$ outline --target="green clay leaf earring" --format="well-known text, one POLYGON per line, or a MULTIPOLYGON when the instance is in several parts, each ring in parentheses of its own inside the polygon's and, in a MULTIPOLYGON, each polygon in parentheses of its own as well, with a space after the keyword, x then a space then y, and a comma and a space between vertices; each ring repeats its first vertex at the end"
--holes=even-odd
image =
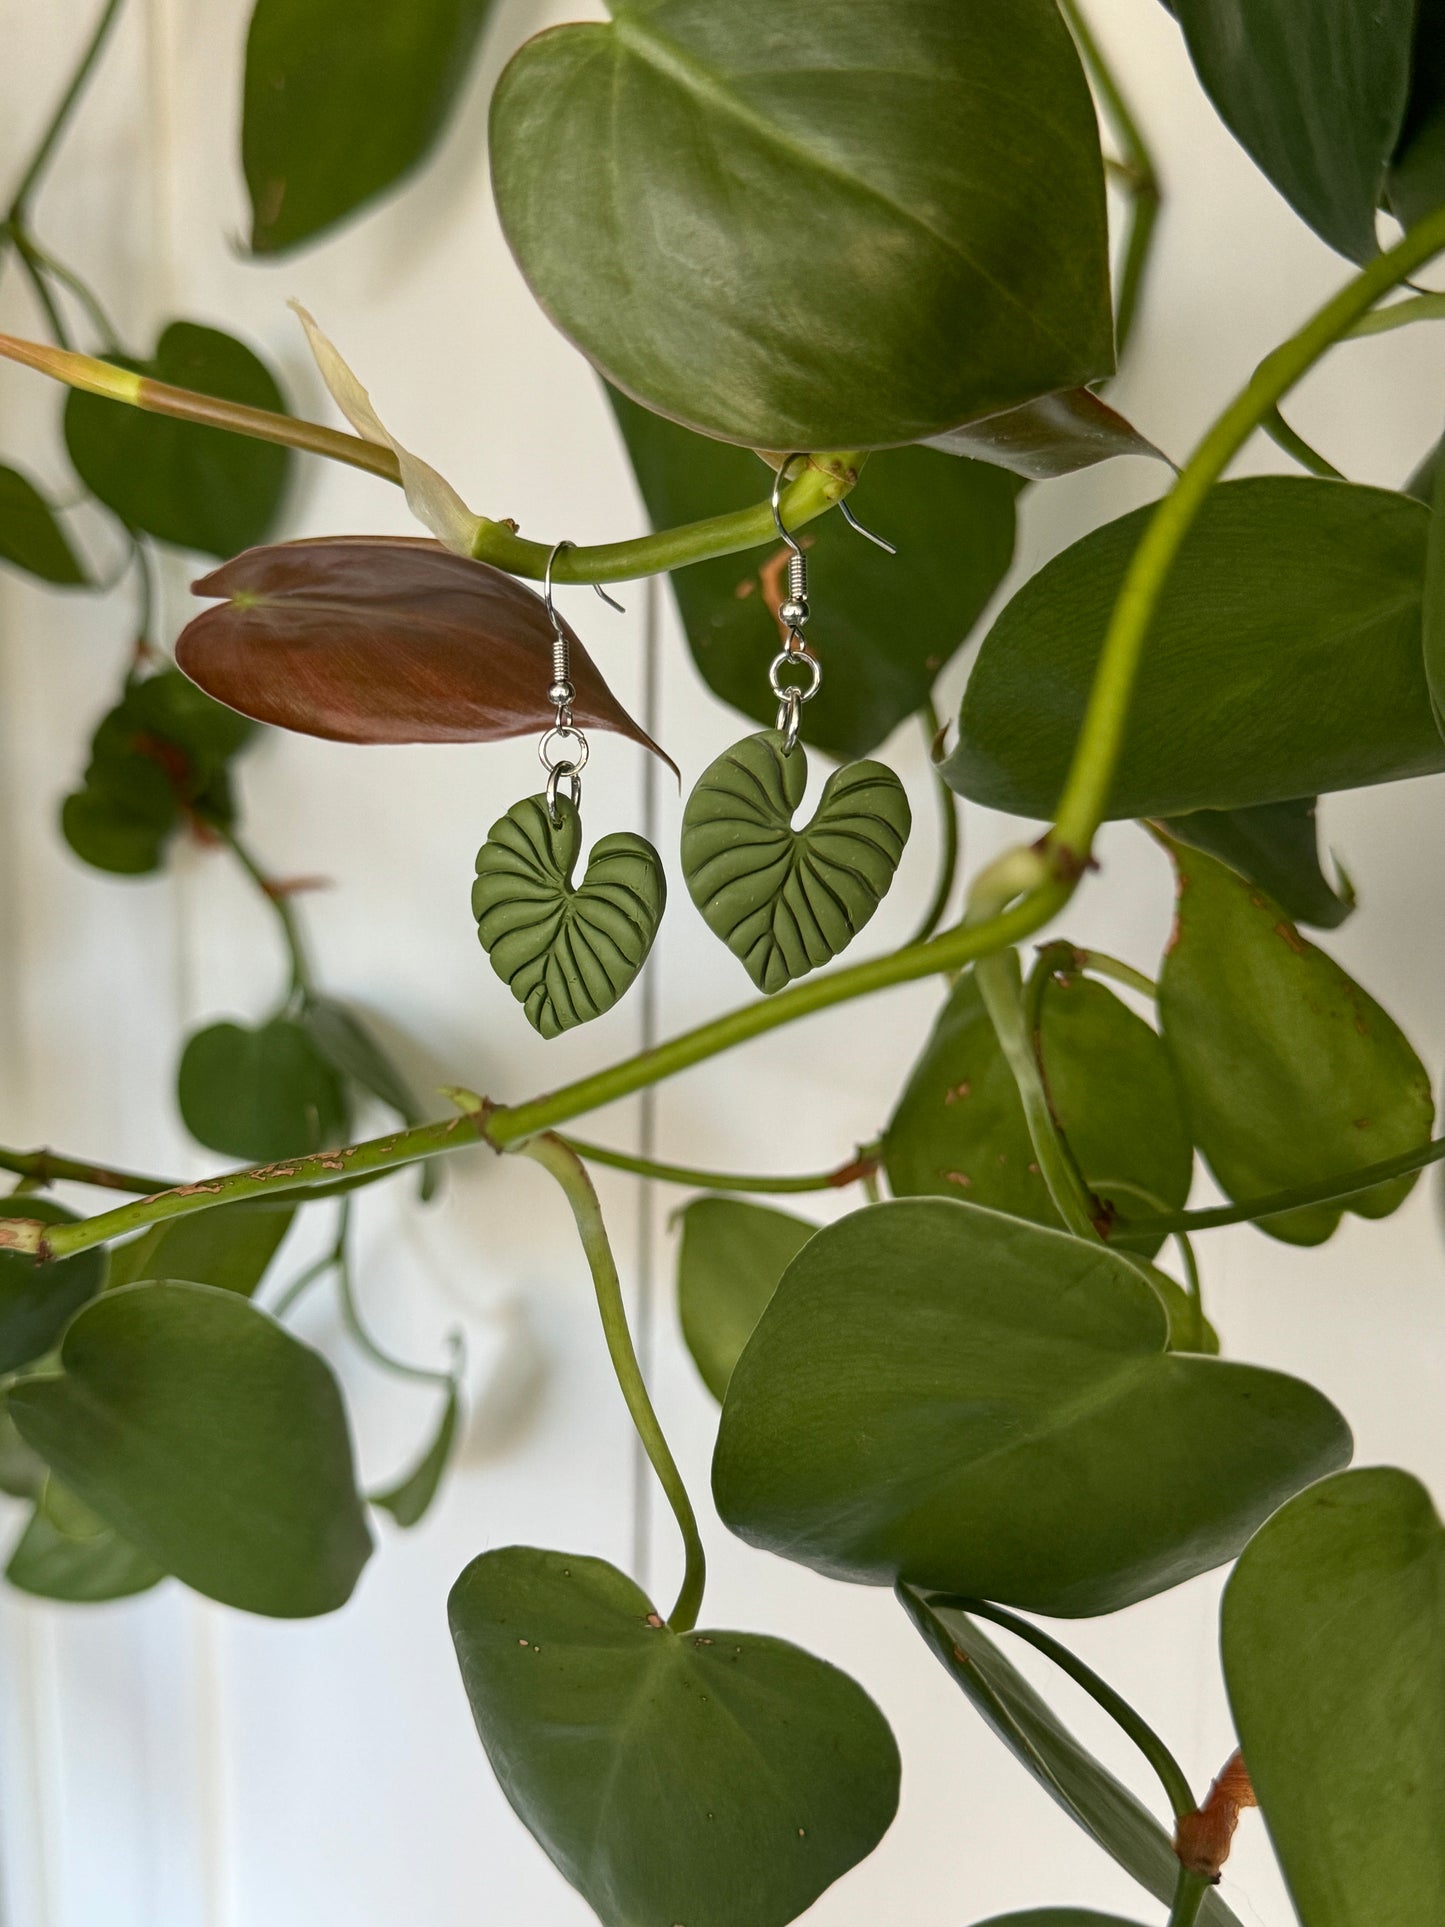
POLYGON ((553 605, 551 575, 561 542, 549 556, 544 596, 553 627, 553 681, 547 695, 556 708, 556 723, 543 738, 538 751, 548 774, 544 792, 520 801, 492 826, 477 858, 472 903, 481 942, 497 975, 510 987, 536 1031, 549 1039, 605 1013, 626 993, 647 959, 666 904, 666 880, 658 853, 645 838, 631 833, 608 834, 595 845, 579 887, 571 882, 581 850, 581 774, 590 755, 586 737, 573 723, 568 640, 553 605))
MULTIPOLYGON (((807 759, 798 739, 802 706, 818 692, 823 669, 802 638, 809 613, 806 555, 781 522, 780 491, 793 455, 778 469, 771 503, 779 534, 791 550, 787 595, 777 612, 787 640, 770 667, 769 682, 779 701, 776 728, 748 737, 722 754, 702 775, 685 807, 681 845, 682 866, 691 896, 709 927, 739 957, 758 989, 771 993, 833 959, 869 921, 891 884, 911 829, 911 810, 897 774, 872 759, 844 766, 829 778, 811 823, 795 830, 792 820, 807 786, 807 759), (802 682, 783 681, 789 670, 802 671, 802 682)), ((846 518, 859 532, 893 551, 858 524, 843 504, 846 518)))

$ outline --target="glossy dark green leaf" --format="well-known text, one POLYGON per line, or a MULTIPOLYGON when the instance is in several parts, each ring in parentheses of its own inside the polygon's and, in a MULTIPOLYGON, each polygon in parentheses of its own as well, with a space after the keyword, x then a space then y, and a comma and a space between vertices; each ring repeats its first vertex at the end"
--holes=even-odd
POLYGON ((281 1160, 314 1152, 345 1137, 348 1114, 342 1082, 301 1021, 278 1015, 255 1029, 224 1021, 193 1034, 185 1046, 178 1073, 178 1103, 185 1126, 202 1145, 249 1162, 281 1160))
POLYGON ((909 443, 1108 373, 1113 359, 1101 159, 1094 111, 1074 47, 1051 0, 897 0, 868 8, 847 0, 620 0, 612 23, 568 26, 528 41, 501 77, 491 110, 493 181, 504 232, 544 310, 613 383, 657 411, 722 440, 773 450, 855 449, 909 443))
MULTIPOLYGON (((53 1348, 75 1312, 104 1288, 107 1258, 103 1249, 92 1249, 56 1263, 41 1264, 28 1254, 0 1250, 0 1376, 44 1356, 53 1348)), ((76 1222, 76 1214, 43 1197, 26 1195, 0 1200, 0 1218, 25 1218, 56 1224, 76 1222)))
MULTIPOLYGON (((1042 1056, 1053 1104, 1087 1181, 1125 1217, 1184 1208, 1192 1181, 1193 1149, 1168 1055, 1155 1032, 1105 986, 1082 977, 1049 986, 1043 1005, 1042 1056), (1145 1190, 1161 1202, 1152 1206, 1123 1189, 1110 1194, 1113 1180, 1145 1190)), ((947 1000, 884 1135, 884 1164, 894 1196, 931 1195, 961 1198, 1046 1225, 1062 1225, 1037 1164, 1016 1083, 971 972, 962 976, 947 1000)), ((1130 1247, 1153 1254, 1163 1241, 1159 1238, 1131 1241, 1130 1247)))
POLYGON ((211 1286, 251 1297, 265 1276, 295 1217, 295 1206, 248 1202, 220 1207, 164 1221, 112 1252, 110 1283, 112 1287, 141 1281, 172 1280, 211 1286))
POLYGON ((1407 228, 1445 202, 1445 0, 1419 0, 1409 100, 1401 136, 1389 170, 1386 199, 1392 212, 1407 228))
MULTIPOLYGON (((76 390, 69 395, 65 409, 65 435, 71 459, 85 484, 128 525, 178 547, 226 558, 263 540, 277 520, 290 469, 290 451, 275 445, 141 411, 123 403, 76 390)), ((190 322, 176 321, 164 328, 151 361, 115 360, 151 379, 274 412, 286 412, 286 402, 271 371, 247 346, 226 333, 190 322)))
POLYGON ((594 1558, 513 1547, 475 1558, 452 1588, 448 1615, 477 1729, 506 1797, 561 1871, 607 1927, 679 1922, 695 1927, 784 1927, 878 1843, 896 1810, 900 1762, 886 1721, 862 1689, 842 1672, 782 1640, 729 1630, 676 1634, 662 1623, 645 1594, 614 1567, 594 1558))
POLYGON ((1346 920, 1356 905, 1347 881, 1337 890, 1325 877, 1319 858, 1316 798, 1303 798, 1233 811, 1200 811, 1166 820, 1165 827, 1174 838, 1217 857, 1275 899, 1294 920, 1332 929, 1346 920))
POLYGON ((277 1617, 306 1617, 335 1610, 349 1597, 372 1546, 356 1488, 346 1414, 336 1382, 323 1359, 234 1292, 181 1283, 141 1283, 106 1293, 74 1320, 61 1347, 62 1374, 24 1381, 11 1390, 10 1406, 20 1432, 74 1493, 139 1551, 201 1593, 238 1608, 277 1617))
POLYGON ((998 466, 1029 480, 1047 480, 1127 455, 1147 457, 1168 463, 1168 458, 1122 416, 1086 387, 1044 396, 1015 409, 971 423, 929 440, 930 447, 998 466))
MULTIPOLYGON (((894 450, 871 458, 849 503, 863 523, 900 546, 900 557, 890 557, 849 529, 840 514, 823 517, 802 532, 812 575, 813 624, 825 672, 817 697, 803 708, 801 739, 839 757, 866 756, 925 701, 941 669, 970 632, 1009 567, 1013 551, 1015 483, 997 471, 920 450, 894 450)), ((692 656, 711 690, 742 713, 770 727, 778 706, 766 682, 768 665, 782 642, 775 611, 786 590, 786 549, 765 557, 727 557, 677 570, 671 578, 692 656)), ((609 390, 651 522, 661 529, 746 507, 766 497, 772 473, 749 451, 702 438, 609 390)))
POLYGON ((167 670, 127 686, 119 702, 102 720, 95 733, 82 787, 65 799, 61 814, 62 831, 74 852, 92 866, 114 874, 147 874, 160 866, 171 839, 188 820, 202 828, 231 828, 236 818, 228 764, 256 733, 252 723, 212 699, 177 671, 167 670))
POLYGON ((1391 1468, 1370 1468, 1335 1477, 1302 1494, 1267 1524, 1243 1555, 1226 1591, 1223 1609, 1223 1656, 1231 1703, 1256 1794, 1304 1927, 1424 1927, 1438 1918, 1445 1889, 1445 1531, 1425 1489, 1410 1474, 1391 1468))
MULTIPOLYGON (((1180 893, 1175 932, 1160 978, 1159 1009, 1165 1042, 1175 1065, 1194 1139, 1226 1195, 1239 1202, 1306 1185, 1404 1153, 1429 1141, 1435 1113, 1429 1078, 1415 1051, 1388 1014, 1328 956, 1300 935, 1279 906, 1212 857, 1174 845, 1180 893)), ((1260 1228, 1291 1243, 1318 1244, 1333 1234, 1345 1209, 1373 1219, 1397 1210, 1417 1180, 1412 1174, 1332 1204, 1314 1205, 1263 1220, 1260 1228)))
POLYGON ((430 1442, 416 1464, 390 1487, 367 1495, 370 1504, 388 1512, 399 1527, 410 1528, 420 1523, 430 1509, 439 1489, 452 1455, 460 1418, 460 1387, 455 1377, 448 1386, 438 1426, 430 1442))
MULTIPOLYGON (((1445 770, 1445 746, 1432 718, 1421 653, 1421 611, 1429 514, 1405 495, 1308 477, 1260 477, 1228 482, 1213 488, 1167 580, 1148 637, 1108 811, 1111 816, 1170 816, 1200 809, 1235 809, 1445 770)), ((1045 819, 1057 805, 1113 604, 1153 510, 1144 508, 1094 531, 1034 575, 1003 611, 985 640, 964 699, 959 746, 941 768, 947 781, 972 799, 1021 815, 1045 819)))
MULTIPOLYGON (((1172 1899, 1180 1867, 1167 1829, 1082 1745, 976 1622, 961 1610, 900 1587, 899 1599, 923 1638, 994 1733, 1038 1783, 1113 1859, 1162 1903, 1172 1899)), ((1206 1896, 1197 1919, 1203 1927, 1240 1927, 1235 1916, 1214 1891, 1206 1896)))
POLYGON ((724 1522, 750 1543, 855 1583, 910 1583, 1069 1618, 1113 1611, 1229 1560, 1285 1497, 1348 1460, 1351 1439, 1341 1416, 1313 1388, 1276 1372, 1166 1351, 1167 1323, 1161 1303, 1123 1254, 975 1206, 934 1198, 874 1205, 820 1231, 787 1269, 728 1385, 713 1468, 713 1489, 724 1522))
POLYGON ((69 542, 48 502, 24 474, 0 463, 0 561, 7 562, 44 581, 61 586, 89 586, 91 578, 69 542))
POLYGON ((492 0, 386 0, 367 9, 364 30, 344 0, 257 0, 248 34, 241 149, 253 212, 251 246, 257 254, 280 254, 305 244, 398 183, 423 162, 441 135, 465 79, 492 0))
POLYGON ((1347 257, 1363 262, 1376 252, 1375 213, 1383 194, 1387 166, 1400 136, 1409 89, 1416 0, 1241 0, 1174 0, 1173 6, 1201 79, 1221 117, 1275 185, 1316 232, 1347 257))
POLYGON ((1434 455, 1427 497, 1430 507, 1430 517, 1423 604, 1423 642, 1425 671, 1437 724, 1445 732, 1445 649, 1445 461, 1440 461, 1438 445, 1434 455))
POLYGON ((5 1568, 5 1577, 20 1590, 39 1597, 74 1603, 98 1603, 136 1595, 155 1587, 167 1574, 101 1520, 94 1520, 95 1529, 80 1535, 63 1530, 45 1507, 37 1506, 12 1550, 5 1568))
POLYGON ((706 1197, 692 1201, 681 1213, 682 1230, 677 1271, 678 1306, 684 1339, 707 1388, 721 1402, 733 1368, 787 1265, 817 1229, 816 1224, 776 1209, 732 1198, 706 1197))

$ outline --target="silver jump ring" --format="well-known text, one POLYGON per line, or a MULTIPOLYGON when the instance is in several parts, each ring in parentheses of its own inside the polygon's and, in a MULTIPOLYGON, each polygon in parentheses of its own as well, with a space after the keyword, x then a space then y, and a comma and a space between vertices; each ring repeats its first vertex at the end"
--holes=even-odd
POLYGON ((783 736, 782 748, 784 755, 790 754, 797 745, 800 727, 802 698, 797 688, 789 687, 783 691, 775 721, 775 727, 783 736))
POLYGON ((554 827, 560 827, 561 819, 558 803, 562 783, 566 781, 569 787, 568 801, 580 815, 582 784, 578 766, 564 761, 551 766, 545 789, 545 804, 548 815, 554 827))
POLYGON ((538 747, 539 758, 545 768, 554 773, 559 771, 577 774, 587 765, 590 752, 587 740, 582 731, 568 724, 561 724, 549 729, 542 737, 538 747), (559 744, 565 741, 573 747, 559 750, 559 744))
POLYGON ((771 664, 769 670, 769 684, 774 694, 783 702, 790 695, 796 695, 800 702, 807 702, 816 695, 821 684, 823 672, 821 663, 805 648, 781 650, 771 664), (796 666, 808 672, 807 683, 785 685, 781 679, 781 672, 787 666, 796 666))

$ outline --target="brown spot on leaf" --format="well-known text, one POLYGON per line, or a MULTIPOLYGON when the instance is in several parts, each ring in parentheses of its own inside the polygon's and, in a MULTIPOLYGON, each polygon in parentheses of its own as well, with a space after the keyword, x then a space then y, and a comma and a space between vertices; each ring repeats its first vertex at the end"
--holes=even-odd
POLYGON ((956 1171, 950 1171, 944 1174, 946 1182, 956 1185, 962 1188, 971 1188, 972 1179, 967 1175, 956 1171))
POLYGON ((966 1080, 944 1092, 944 1102, 946 1106, 950 1106, 956 1102, 968 1098, 971 1094, 971 1083, 966 1080))
POLYGON ((1279 936, 1296 955, 1304 955, 1308 946, 1293 925, 1283 919, 1274 926, 1275 934, 1279 936))

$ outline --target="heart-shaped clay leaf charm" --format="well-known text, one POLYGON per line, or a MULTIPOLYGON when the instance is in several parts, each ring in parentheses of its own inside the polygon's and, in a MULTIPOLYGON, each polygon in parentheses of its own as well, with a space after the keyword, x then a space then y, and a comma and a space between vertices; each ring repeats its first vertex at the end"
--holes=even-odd
POLYGON ((582 831, 577 808, 559 795, 555 823, 542 795, 520 801, 493 825, 477 858, 472 901, 482 943, 498 976, 509 985, 535 1029, 547 1039, 607 1012, 632 985, 650 950, 665 906, 666 884, 660 858, 650 842, 632 833, 611 834, 596 843, 579 889, 571 881, 581 851, 582 831))
POLYGON ((781 733, 767 730, 732 746, 705 771, 689 798, 684 815, 681 848, 683 870, 692 898, 709 926, 738 957, 759 989, 770 993, 830 961, 864 928, 890 887, 911 828, 911 812, 902 784, 890 768, 871 760, 846 765, 829 777, 813 820, 799 831, 791 823, 807 783, 807 759, 801 744, 785 753, 781 733))

